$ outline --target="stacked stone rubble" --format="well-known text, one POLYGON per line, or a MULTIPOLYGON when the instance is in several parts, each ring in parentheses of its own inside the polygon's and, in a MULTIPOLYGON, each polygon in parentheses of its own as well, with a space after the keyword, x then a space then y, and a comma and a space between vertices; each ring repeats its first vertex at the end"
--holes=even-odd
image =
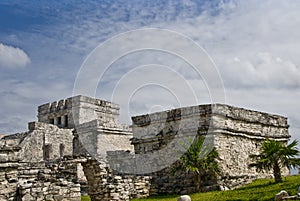
POLYGON ((59 201, 63 200, 74 201, 80 201, 81 194, 80 193, 80 184, 77 184, 67 179, 69 176, 67 171, 64 176, 60 169, 66 169, 61 167, 46 167, 42 163, 36 164, 23 164, 19 169, 18 197, 22 200, 31 201, 40 200, 59 201))
POLYGON ((18 152, 20 149, 20 147, 9 145, 6 144, 0 141, 0 200, 3 201, 12 201, 15 199, 16 195, 16 191, 18 184, 18 173, 19 161, 18 152))
POLYGON ((93 201, 128 201, 133 198, 140 198, 149 196, 150 184, 150 177, 146 176, 127 175, 123 175, 116 172, 109 168, 108 164, 104 162, 101 162, 91 159, 84 163, 83 162, 84 171, 87 178, 89 182, 89 195, 93 201))
POLYGON ((59 145, 62 143, 67 144, 64 148, 64 154, 72 154, 72 131, 69 129, 60 129, 56 126, 37 122, 29 123, 29 130, 28 132, 5 136, 0 141, 0 200, 18 200, 22 201, 39 200, 59 201, 63 200, 80 201, 80 185, 75 183, 74 178, 74 170, 70 167, 76 166, 76 162, 62 162, 61 160, 64 155, 59 155, 59 145), (52 154, 49 155, 48 162, 44 161, 45 143, 49 142, 54 143, 52 154), (50 162, 51 158, 54 161, 50 162))

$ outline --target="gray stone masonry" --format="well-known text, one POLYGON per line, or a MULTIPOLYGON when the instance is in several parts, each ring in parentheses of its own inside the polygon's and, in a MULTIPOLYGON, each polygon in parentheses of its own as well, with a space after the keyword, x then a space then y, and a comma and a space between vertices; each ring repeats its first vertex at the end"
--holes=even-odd
POLYGON ((21 148, 17 146, 8 145, 5 143, 0 141, 0 201, 13 201, 16 195, 16 191, 18 183, 18 169, 20 165, 19 162, 18 152, 21 148))
POLYGON ((69 164, 70 162, 65 163, 63 162, 56 162, 55 165, 45 166, 45 163, 22 163, 19 169, 19 177, 17 193, 16 197, 23 201, 35 201, 39 200, 41 201, 45 200, 54 201, 81 201, 80 185, 73 182, 74 177, 72 177, 72 169, 69 164))
MULTIPOLYGON (((132 138, 132 130, 128 127, 126 128, 122 127, 118 127, 112 128, 107 126, 103 126, 100 120, 95 120, 79 125, 76 129, 76 135, 78 135, 79 141, 88 152, 90 154, 94 157, 99 157, 96 159, 102 159, 106 158, 106 151, 128 150, 133 152, 133 147, 130 143, 130 139, 132 138)), ((76 152, 78 148, 75 148, 76 152)), ((83 151, 78 151, 79 153, 83 151)))
POLYGON ((80 201, 80 185, 71 181, 70 173, 71 169, 69 163, 63 162, 56 162, 54 167, 46 167, 44 162, 36 163, 22 162, 19 153, 22 147, 9 145, 4 141, 0 141, 0 201, 13 201, 17 200, 22 201, 42 201, 46 200, 51 201, 80 201), (69 171, 63 171, 67 169, 69 171))
MULTIPOLYGON (((251 162, 250 155, 259 153, 262 142, 268 138, 287 143, 289 138, 287 118, 280 116, 221 104, 211 105, 211 104, 187 107, 166 111, 132 117, 133 126, 123 126, 118 123, 119 105, 110 102, 79 95, 77 96, 45 104, 38 107, 38 122, 29 123, 27 132, 4 136, 0 136, 0 201, 17 199, 27 201, 39 200, 60 201, 80 201, 80 184, 88 186, 88 191, 93 201, 128 201, 133 198, 161 194, 188 194, 196 191, 193 174, 185 171, 173 173, 173 167, 180 164, 178 160, 182 151, 182 147, 196 136, 206 136, 207 142, 219 152, 218 163, 222 174, 218 176, 206 175, 201 178, 201 191, 232 189, 249 182, 256 178, 273 176, 270 172, 258 173, 255 168, 247 168, 251 162)), ((283 175, 289 174, 288 170, 284 168, 283 175)))
POLYGON ((111 128, 118 127, 119 105, 106 101, 89 97, 79 95, 77 96, 50 103, 47 103, 38 107, 38 121, 57 125, 60 127, 73 128, 77 125, 89 122, 98 118, 102 123, 104 125, 111 128))
POLYGON ((86 163, 82 163, 83 165, 85 174, 89 182, 89 195, 93 201, 128 201, 133 198, 140 198, 149 196, 150 182, 150 177, 146 176, 126 175, 115 172, 104 162, 100 162, 93 159, 88 159, 86 163))
MULTIPOLYGON (((269 172, 258 173, 255 168, 248 168, 248 165, 252 162, 249 156, 258 153, 262 142, 267 138, 273 139, 287 143, 290 137, 288 130, 287 118, 282 116, 269 114, 220 104, 214 105, 202 105, 182 108, 133 117, 133 136, 132 143, 134 146, 135 153, 141 157, 145 156, 149 153, 154 153, 161 150, 165 150, 167 155, 171 157, 168 152, 171 146, 168 146, 174 141, 179 142, 183 142, 194 136, 205 135, 212 146, 216 148, 219 154, 218 162, 222 173, 217 180, 214 178, 205 178, 209 181, 204 181, 203 187, 203 191, 216 188, 225 189, 234 188, 249 182, 258 177, 270 177, 273 175, 269 172)), ((151 194, 176 193, 184 194, 194 192, 194 185, 188 175, 185 176, 186 180, 179 176, 171 173, 172 166, 169 167, 153 174, 152 173, 151 188, 151 194)), ((290 173, 286 168, 283 174, 286 175, 290 173)), ((180 145, 175 143, 172 147, 180 145)), ((154 163, 150 159, 149 163, 154 163)), ((147 167, 152 164, 146 164, 147 167)))

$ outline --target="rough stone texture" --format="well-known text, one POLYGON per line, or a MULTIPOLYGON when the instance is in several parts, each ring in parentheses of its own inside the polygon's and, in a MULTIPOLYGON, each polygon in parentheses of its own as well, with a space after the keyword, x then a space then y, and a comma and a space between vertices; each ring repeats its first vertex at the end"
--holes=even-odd
POLYGON ((88 193, 93 201, 119 201, 121 200, 128 201, 133 198, 140 198, 149 196, 150 182, 150 177, 146 176, 125 175, 121 175, 114 171, 110 169, 106 162, 101 162, 94 160, 90 159, 85 163, 83 163, 84 171, 87 178, 89 182, 89 193, 88 193))
MULTIPOLYGON (((135 153, 141 157, 148 157, 147 154, 164 150, 166 157, 177 157, 168 150, 171 149, 175 152, 180 150, 180 144, 188 142, 194 136, 206 135, 207 142, 218 150, 220 157, 218 160, 222 173, 219 179, 209 178, 202 185, 203 191, 214 189, 218 186, 222 189, 234 188, 251 181, 255 178, 262 177, 270 177, 273 175, 269 172, 258 173, 255 168, 249 170, 248 165, 252 162, 248 155, 259 153, 259 149, 262 143, 266 138, 278 140, 286 144, 290 137, 288 130, 287 118, 280 116, 219 104, 215 105, 204 105, 182 108, 168 111, 133 117, 133 136, 132 143, 135 148, 135 153)), ((194 185, 191 181, 191 176, 186 175, 186 180, 171 173, 172 166, 171 166, 152 174, 151 189, 151 194, 172 193, 190 193, 194 191, 194 185)), ((154 161, 149 160, 149 165, 156 166, 154 161)), ((290 173, 285 168, 283 175, 290 173)))
POLYGON ((118 127, 119 105, 106 101, 79 95, 77 96, 50 103, 45 104, 38 107, 38 118, 39 122, 54 124, 62 127, 75 128, 75 125, 78 125, 89 122, 93 120, 98 119, 104 124, 111 128, 118 127), (66 116, 68 120, 66 125, 63 120, 66 116), (61 122, 57 122, 59 117, 61 118, 61 122))
MULTIPOLYGON (((104 125, 100 120, 94 120, 87 123, 83 123, 76 128, 76 133, 79 138, 79 142, 84 145, 84 149, 94 156, 98 155, 105 159, 107 151, 126 150, 133 151, 133 147, 130 143, 130 138, 132 138, 132 133, 131 129, 118 126, 113 128, 108 125, 104 125)), ((80 150, 79 153, 82 153, 82 150, 80 150)))
POLYGON ((287 192, 284 190, 280 191, 277 195, 276 193, 274 200, 277 201, 286 200, 282 198, 287 197, 289 196, 287 192))
POLYGON ((191 200, 190 196, 186 195, 182 195, 184 196, 180 196, 177 200, 178 201, 191 201, 191 200))
POLYGON ((9 146, 5 144, 5 141, 0 141, 0 200, 6 201, 7 200, 14 201, 12 200, 27 201, 45 200, 58 201, 66 200, 75 201, 80 201, 80 185, 71 181, 70 171, 70 167, 65 165, 70 163, 60 162, 56 162, 57 168, 46 167, 44 162, 36 163, 21 162, 18 152, 22 149, 17 146, 9 146), (69 171, 64 172, 66 169, 69 171))
MULTIPOLYGON (((266 138, 275 139, 286 144, 289 138, 287 118, 281 116, 243 109, 220 104, 195 106, 133 117, 133 127, 123 126, 118 123, 119 105, 110 102, 83 96, 77 96, 38 106, 38 122, 29 122, 29 131, 2 137, 0 141, 0 200, 12 200, 17 197, 22 200, 69 200, 74 201, 80 200, 81 193, 88 191, 93 201, 126 201, 132 198, 160 194, 188 194, 196 191, 193 176, 190 172, 178 172, 174 174, 172 170, 178 163, 178 159, 194 137, 203 135, 207 136, 207 142, 217 149, 220 156, 218 160, 222 173, 218 178, 207 175, 201 178, 201 190, 205 191, 219 189, 224 190, 237 187, 258 177, 268 177, 272 176, 269 172, 257 173, 255 168, 249 170, 248 165, 251 161, 248 155, 258 153, 261 144, 266 138), (93 158, 97 157, 98 161, 93 158)), ((288 174, 287 168, 283 174, 288 174)))
POLYGON ((42 163, 31 163, 23 164, 19 169, 19 179, 17 193, 17 197, 22 200, 27 201, 43 200, 60 201, 65 200, 76 201, 80 201, 80 184, 77 184, 72 181, 74 179, 70 173, 73 169, 66 165, 67 163, 63 163, 57 162, 58 166, 47 167, 42 163))
MULTIPOLYGON (((32 122, 28 124, 29 131, 5 136, 0 141, 3 151, 8 147, 19 147, 18 152, 9 153, 11 156, 16 155, 18 162, 13 162, 12 157, 8 159, 7 155, 0 155, 0 160, 2 159, 3 164, 0 168, 1 171, 7 172, 7 178, 15 178, 8 180, 16 182, 0 189, 4 192, 10 189, 11 193, 4 196, 16 196, 22 200, 80 200, 80 186, 83 194, 87 191, 87 179, 83 171, 88 173, 91 168, 87 165, 82 166, 81 164, 88 164, 82 156, 89 158, 91 150, 86 151, 89 141, 82 146, 83 142, 89 139, 97 154, 104 150, 98 149, 110 143, 111 147, 107 150, 125 150, 132 151, 133 147, 129 140, 132 136, 132 130, 127 126, 118 125, 118 115, 119 109, 118 105, 109 102, 82 96, 74 97, 43 105, 38 107, 38 116, 39 122, 32 122), (14 168, 12 172, 9 172, 8 167, 14 168), (103 138, 110 141, 107 143, 103 141, 103 138), (18 173, 18 177, 13 176, 18 173)), ((105 178, 109 181, 102 184, 103 189, 106 189, 104 194, 91 186, 91 184, 101 184, 102 180, 96 180, 101 177, 88 175, 91 195, 98 193, 97 200, 127 200, 131 197, 144 197, 148 195, 148 191, 149 181, 143 177, 127 176, 121 176, 109 170, 105 178), (132 181, 136 183, 131 184, 132 181)), ((95 159, 94 164, 99 164, 95 159)), ((106 170, 110 169, 107 165, 106 170)))
POLYGON ((55 160, 61 158, 65 156, 73 156, 73 136, 72 129, 62 129, 54 125, 38 122, 30 122, 28 125, 29 131, 27 132, 4 136, 2 140, 4 143, 21 147, 19 154, 23 162, 38 162, 48 160, 55 160))
POLYGON ((16 146, 12 146, 8 145, 3 142, 0 141, 0 200, 2 201, 6 200, 13 201, 16 195, 16 191, 18 183, 18 173, 19 161, 18 154, 17 154, 20 149, 20 147, 16 146))
MULTIPOLYGON (((288 130, 287 118, 280 116, 254 111, 223 105, 217 105, 213 115, 214 133, 214 140, 215 146, 220 155, 219 162, 220 167, 223 173, 222 185, 233 188, 249 182, 255 178, 260 177, 272 177, 271 172, 257 172, 255 168, 249 168, 248 166, 252 161, 249 156, 252 154, 258 154, 262 143, 266 138, 273 139, 287 143, 290 137, 288 130)), ((288 169, 283 169, 283 175, 290 174, 288 169)))

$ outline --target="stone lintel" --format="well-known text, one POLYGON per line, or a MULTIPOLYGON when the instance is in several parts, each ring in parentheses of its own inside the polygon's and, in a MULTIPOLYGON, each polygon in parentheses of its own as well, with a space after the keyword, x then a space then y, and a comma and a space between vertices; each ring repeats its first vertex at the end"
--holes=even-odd
POLYGON ((102 121, 96 119, 89 122, 80 124, 76 129, 78 133, 85 132, 95 131, 104 133, 109 134, 127 135, 132 135, 132 131, 129 127, 127 128, 121 126, 117 127, 111 127, 103 126, 103 122, 100 122, 102 121))
POLYGON ((210 134, 218 135, 222 134, 225 135, 238 136, 247 138, 252 139, 261 140, 265 140, 266 138, 278 141, 288 141, 291 136, 290 135, 280 136, 263 136, 259 134, 261 133, 256 133, 238 132, 232 132, 224 130, 215 130, 209 133, 212 133, 210 134))

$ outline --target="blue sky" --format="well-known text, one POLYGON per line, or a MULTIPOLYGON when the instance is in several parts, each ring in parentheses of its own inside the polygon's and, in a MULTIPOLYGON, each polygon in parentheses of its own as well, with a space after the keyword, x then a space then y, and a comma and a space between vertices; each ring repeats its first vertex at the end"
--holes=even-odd
MULTIPOLYGON (((0 125, 0 133, 12 133, 26 130, 27 122, 36 120, 37 106, 44 103, 72 96, 74 83, 80 67, 91 51, 104 41, 122 32, 143 28, 159 28, 168 29, 183 34, 196 42, 205 49, 217 66, 224 83, 227 104, 283 115, 289 117, 290 131, 293 138, 299 138, 300 126, 300 78, 300 37, 300 1, 289 0, 243 1, 191 1, 187 0, 151 1, 126 0, 110 1, 49 1, 1 0, 0 5, 0 125)), ((183 62, 170 55, 149 51, 129 55, 115 63, 111 68, 97 91, 97 98, 109 99, 112 88, 130 68, 155 61, 161 64, 171 66, 178 70, 196 90, 200 94, 198 104, 210 102, 202 80, 194 79, 183 62)), ((138 114, 177 106, 169 95, 161 88, 152 86, 139 91, 131 96, 130 115, 138 114)), ((166 74, 160 72, 161 79, 165 78, 175 87, 180 89, 181 85, 166 74)), ((126 112, 120 121, 125 122, 130 121, 126 112)), ((129 103, 120 101, 121 111, 129 103)), ((140 72, 141 79, 146 79, 147 73, 140 72)), ((184 91, 176 91, 178 96, 184 96, 184 91)), ((125 86, 134 87, 135 82, 130 82, 125 86)))

